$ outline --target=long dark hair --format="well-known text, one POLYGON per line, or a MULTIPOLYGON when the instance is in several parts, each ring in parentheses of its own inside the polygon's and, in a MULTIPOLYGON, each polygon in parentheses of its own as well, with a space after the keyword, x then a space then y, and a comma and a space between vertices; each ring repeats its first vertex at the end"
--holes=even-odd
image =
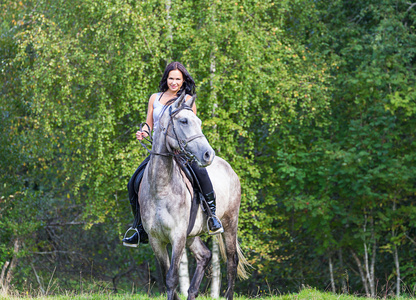
POLYGON ((159 85, 159 89, 161 92, 165 92, 168 90, 167 79, 169 75, 169 72, 173 70, 178 70, 182 73, 184 81, 181 88, 177 94, 178 96, 182 94, 184 92, 189 95, 194 95, 195 93, 195 83, 192 77, 183 65, 179 62, 170 62, 172 63, 168 64, 165 70, 159 85))

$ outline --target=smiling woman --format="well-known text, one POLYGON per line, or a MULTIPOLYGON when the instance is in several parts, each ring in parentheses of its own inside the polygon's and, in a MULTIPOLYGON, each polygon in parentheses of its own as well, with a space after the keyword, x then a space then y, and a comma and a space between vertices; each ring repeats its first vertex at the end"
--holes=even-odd
MULTIPOLYGON (((183 65, 178 62, 172 62, 166 68, 159 85, 160 92, 152 95, 149 100, 146 122, 149 128, 149 132, 140 130, 136 132, 137 139, 141 140, 149 135, 152 130, 156 131, 159 126, 159 121, 163 114, 172 103, 180 96, 184 97, 185 101, 191 99, 191 95, 195 97, 195 83, 192 77, 183 65)), ((140 185, 145 169, 151 157, 147 157, 140 165, 129 181, 128 186, 129 196, 130 202, 135 219, 133 225, 128 231, 133 230, 137 231, 132 236, 128 237, 124 236, 123 245, 130 247, 137 247, 140 243, 148 243, 148 236, 142 225, 138 195, 140 185)), ((211 181, 205 168, 200 168, 196 162, 192 162, 191 166, 200 184, 202 192, 209 206, 213 216, 208 222, 209 230, 209 234, 217 234, 223 232, 222 224, 216 216, 216 202, 215 195, 211 181)), ((191 108, 194 114, 196 114, 196 106, 194 101, 191 101, 191 108)))
POLYGON ((171 70, 173 71, 169 72, 168 81, 167 79, 168 86, 170 91, 177 91, 181 88, 184 81, 183 78, 182 73, 178 70, 171 70))
POLYGON ((159 87, 160 91, 164 92, 168 92, 174 94, 174 96, 177 92, 179 96, 183 91, 185 91, 186 95, 195 95, 195 83, 192 77, 186 69, 181 63, 177 62, 172 62, 167 66, 161 79, 159 87), (172 80, 172 84, 176 83, 175 84, 179 85, 179 89, 177 90, 174 89, 170 90, 170 85, 169 80, 172 80))

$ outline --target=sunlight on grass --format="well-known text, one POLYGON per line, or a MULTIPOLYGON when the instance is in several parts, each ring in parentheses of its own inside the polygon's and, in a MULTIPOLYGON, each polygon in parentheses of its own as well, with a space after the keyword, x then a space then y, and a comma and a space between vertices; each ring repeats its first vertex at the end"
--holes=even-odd
MULTIPOLYGON (((111 300, 162 300, 166 300, 166 295, 153 296, 149 296, 145 294, 133 294, 129 293, 123 294, 117 294, 105 292, 100 293, 82 294, 81 295, 74 293, 68 292, 63 295, 47 296, 35 296, 33 297, 9 293, 7 296, 4 292, 0 292, 0 299, 9 300, 20 300, 24 299, 39 300, 111 300)), ((360 297, 352 295, 336 294, 325 292, 321 292, 315 289, 309 288, 302 290, 298 293, 282 295, 274 295, 250 297, 244 296, 234 296, 235 300, 261 299, 268 300, 344 300, 359 300, 370 299, 372 298, 360 297)), ((197 299, 202 300, 210 300, 213 298, 201 295, 197 299)), ((414 299, 416 298, 404 297, 397 298, 386 298, 389 299, 398 299, 403 300, 414 299)), ((181 300, 186 300, 186 297, 181 295, 181 300)), ((226 298, 221 297, 220 300, 224 300, 226 298)))

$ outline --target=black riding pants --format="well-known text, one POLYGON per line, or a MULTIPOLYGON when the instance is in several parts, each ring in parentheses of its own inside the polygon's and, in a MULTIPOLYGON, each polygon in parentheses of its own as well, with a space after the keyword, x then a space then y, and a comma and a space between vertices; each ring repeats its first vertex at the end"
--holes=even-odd
POLYGON ((134 217, 133 228, 137 228, 137 227, 141 222, 140 209, 138 201, 138 191, 143 174, 150 159, 150 155, 146 157, 136 170, 129 181, 127 187, 131 206, 134 217))
MULTIPOLYGON (((132 208, 132 211, 135 217, 133 225, 135 229, 141 223, 140 218, 140 209, 138 201, 138 192, 141 180, 143 176, 144 171, 150 159, 150 154, 139 166, 129 181, 127 186, 128 190, 130 203, 132 208)), ((193 160, 191 167, 196 176, 198 180, 203 194, 205 195, 209 194, 213 191, 213 187, 211 181, 207 172, 206 168, 199 167, 197 163, 193 160)))

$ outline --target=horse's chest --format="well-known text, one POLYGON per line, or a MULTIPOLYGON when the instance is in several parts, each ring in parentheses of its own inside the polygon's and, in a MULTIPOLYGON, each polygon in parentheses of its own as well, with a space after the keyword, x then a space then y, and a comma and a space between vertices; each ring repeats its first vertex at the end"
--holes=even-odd
POLYGON ((159 197, 155 197, 152 206, 151 213, 146 216, 147 220, 143 220, 148 226, 150 231, 159 232, 165 232, 173 230, 178 230, 178 228, 186 228, 189 221, 190 205, 187 203, 191 201, 185 197, 172 197, 172 195, 169 197, 164 197, 164 195, 160 195, 159 197))

